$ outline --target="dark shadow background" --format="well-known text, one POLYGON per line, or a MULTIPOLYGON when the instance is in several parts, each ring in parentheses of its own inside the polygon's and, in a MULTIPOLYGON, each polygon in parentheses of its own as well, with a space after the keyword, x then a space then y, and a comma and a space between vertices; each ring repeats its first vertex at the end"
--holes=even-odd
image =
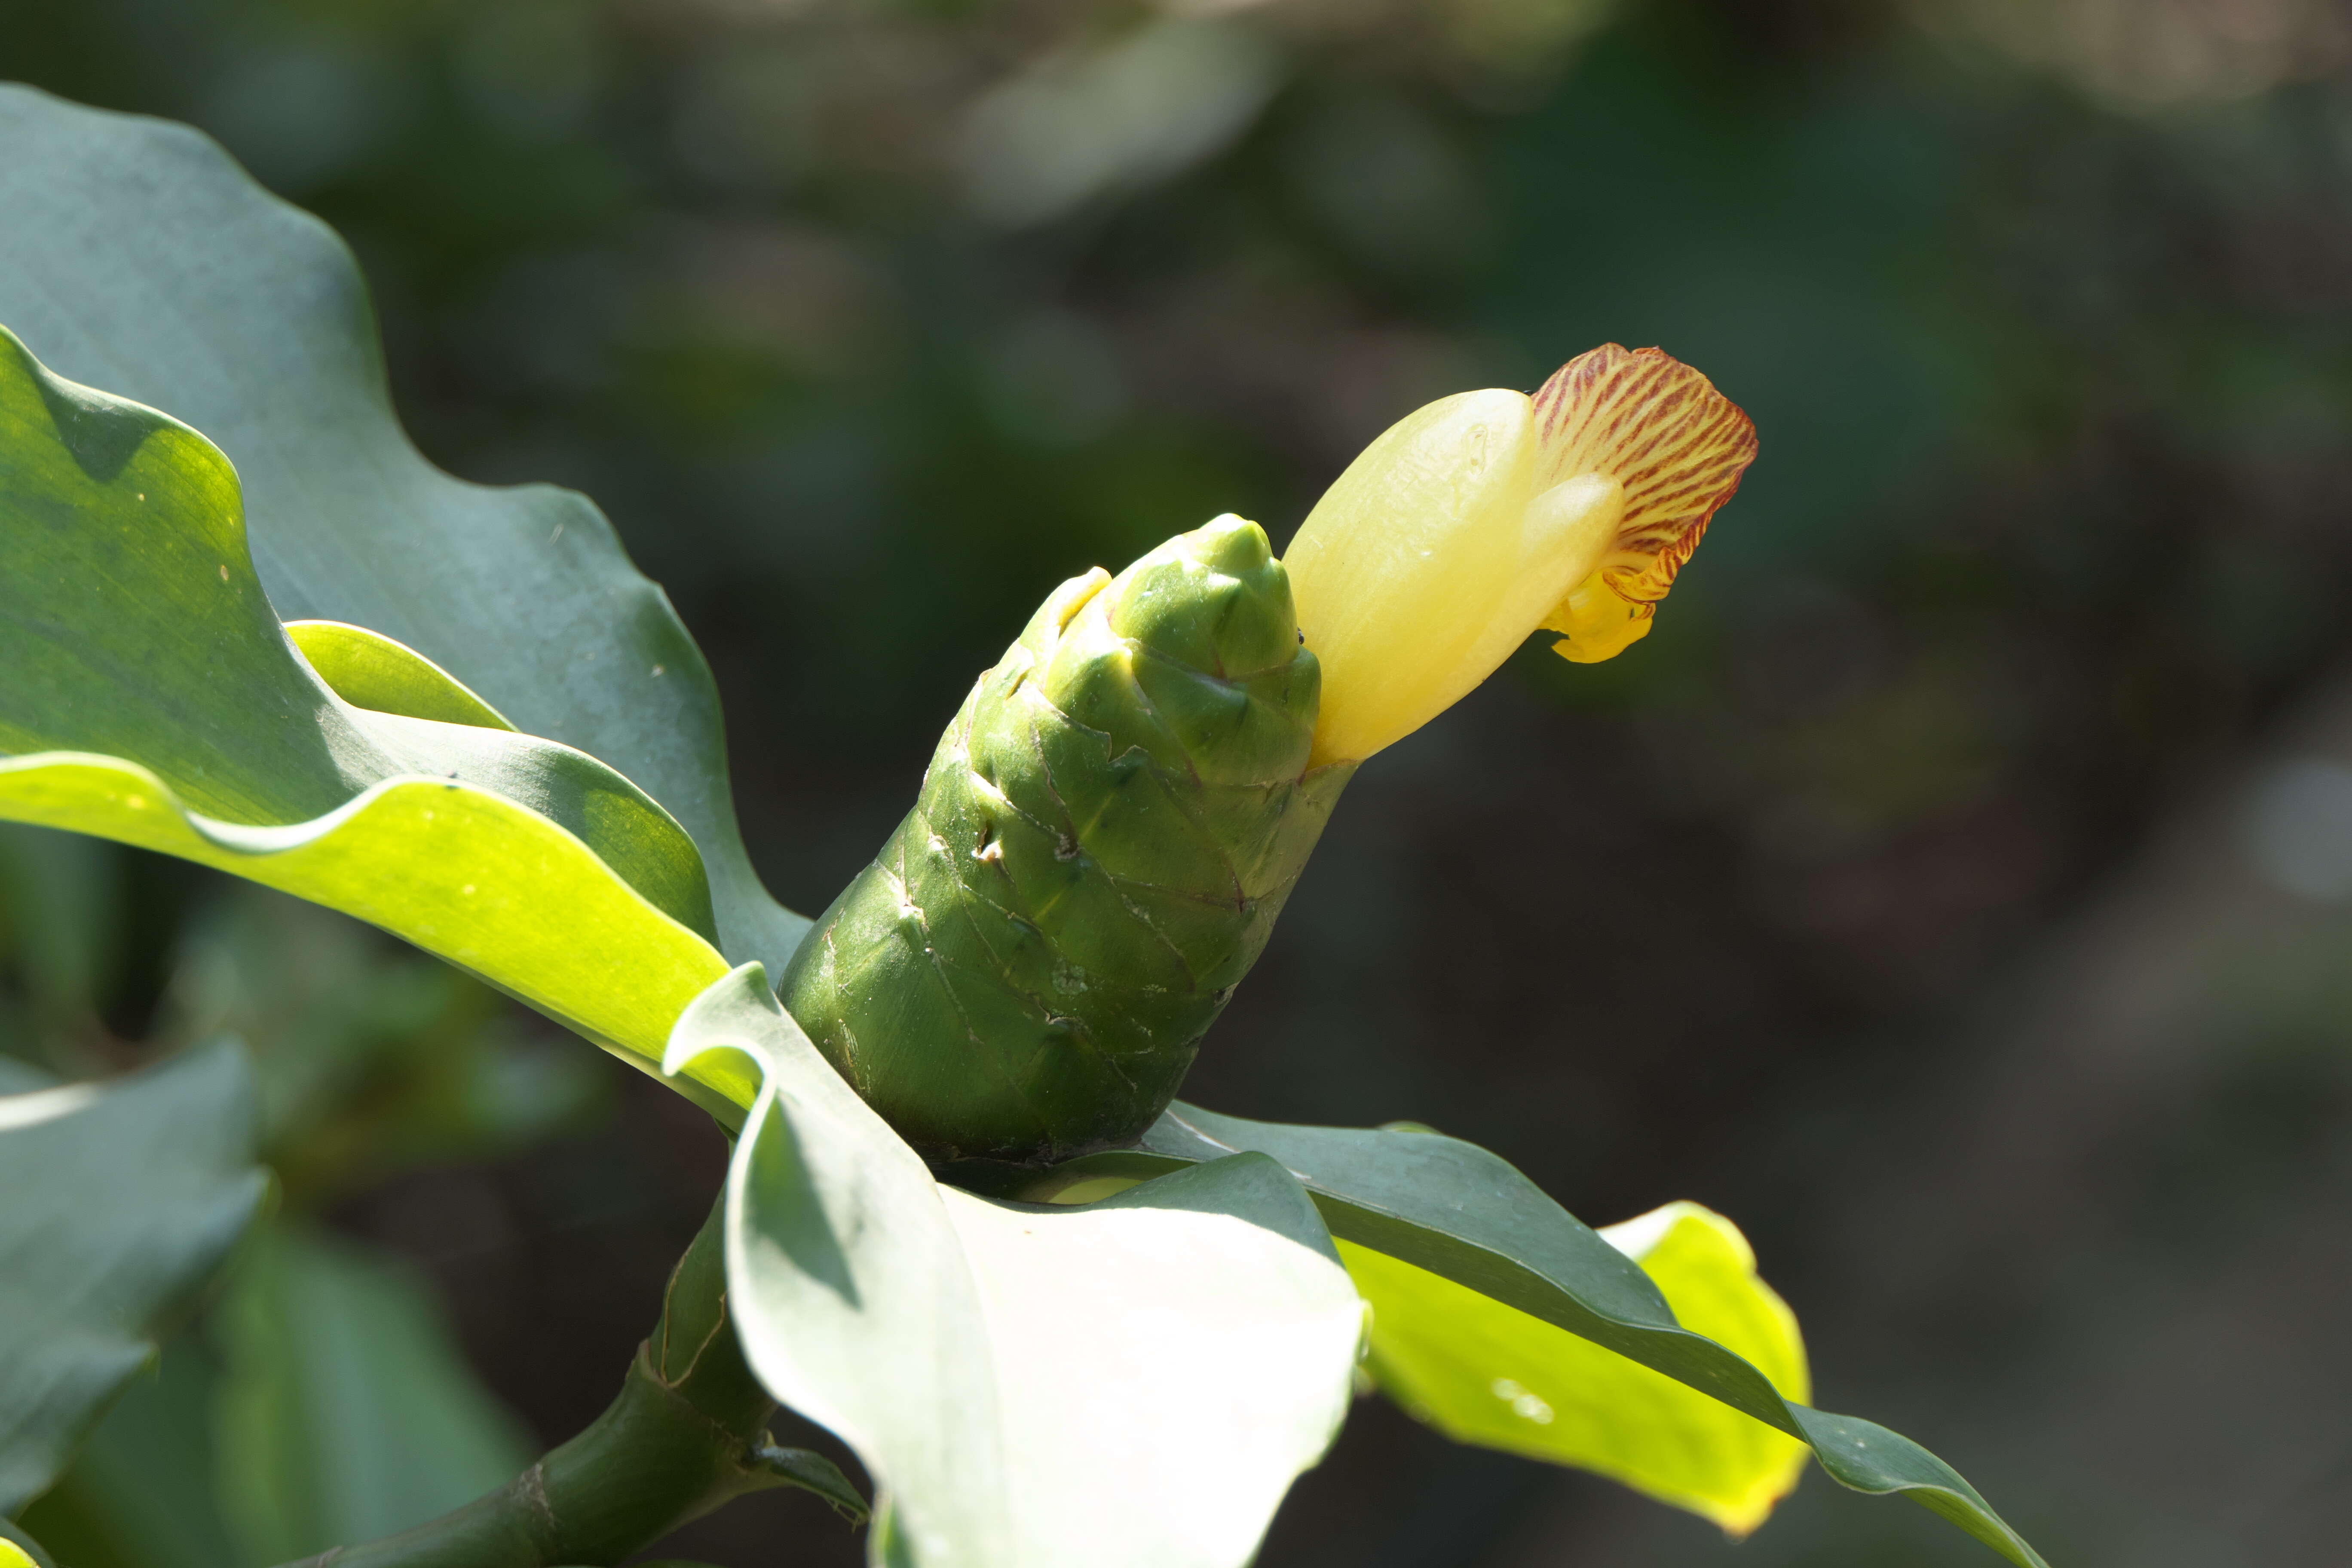
MULTIPOLYGON (((940 725, 1053 583, 1234 509, 1285 539, 1324 483, 1386 422, 1449 390, 1534 383, 1594 342, 1657 343, 1698 365, 1756 418, 1763 456, 1644 642, 1611 666, 1570 667, 1533 647, 1486 689, 1365 770, 1266 957, 1207 1047, 1187 1098, 1258 1118, 1358 1123, 1411 1117, 1497 1149, 1594 1224, 1689 1196, 1734 1216, 1808 1326, 1822 1405, 1881 1418, 1943 1453, 2069 1568, 2336 1564, 2352 1484, 2352 26, 2328 0, 1202 0, 1151 5, 981 0, 0 0, 0 71, 86 101, 190 120, 352 239, 375 288, 402 410, 427 454, 468 479, 560 480, 597 499, 717 668, 752 855, 786 902, 820 909, 904 812, 940 725)), ((604 1120, 514 1155, 425 1168, 340 1201, 337 1223, 408 1250, 439 1279, 479 1373, 550 1442, 602 1408, 721 1171, 719 1139, 690 1108, 614 1066, 604 1120)), ((1276 1523, 1267 1568, 1990 1563, 1939 1521, 1811 1479, 1737 1557, 1708 1527, 1587 1479, 1450 1447, 1372 1401, 1276 1523)), ((856 1562, 856 1543, 813 1500, 764 1497, 674 1543, 738 1568, 856 1562)), ((202 879, 142 870, 117 1033, 138 1036, 141 973, 202 879)))

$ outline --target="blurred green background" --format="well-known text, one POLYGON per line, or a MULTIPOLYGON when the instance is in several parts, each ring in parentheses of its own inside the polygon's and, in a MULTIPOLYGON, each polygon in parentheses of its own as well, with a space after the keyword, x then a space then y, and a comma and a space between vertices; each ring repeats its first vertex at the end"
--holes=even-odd
MULTIPOLYGON (((1386 422, 1449 390, 1534 383, 1596 342, 1661 345, 1702 368, 1758 422, 1763 456, 1641 646, 1597 668, 1530 649, 1475 698, 1365 770, 1259 970, 1207 1046, 1187 1097, 1274 1120, 1429 1122, 1500 1151, 1594 1224, 1689 1196, 1734 1216, 1809 1328, 1822 1404, 1881 1418, 1938 1449, 2069 1568, 2336 1564, 2352 1484, 2352 20, 2326 0, 0 0, 0 76, 198 125, 352 240, 374 286, 400 407, 426 454, 467 479, 567 482, 598 500, 716 666, 752 854, 786 901, 816 911, 905 811, 939 726, 1053 583, 1233 509, 1285 539, 1324 483, 1386 422)), ((719 1174, 719 1141, 682 1101, 363 931, 175 867, 24 834, 4 845, 5 1051, 50 1072, 105 1071, 224 1026, 258 1042, 288 1201, 272 1236, 49 1510, 89 1568, 234 1568, 328 1531, 467 1486, 602 1408, 719 1174), (138 1535, 104 1470, 161 1475, 137 1444, 177 1430, 207 1542, 138 1535), (302 1422, 335 1390, 450 1437, 432 1477, 302 1422), (271 1327, 331 1297, 389 1315, 345 1346, 291 1346, 271 1327)), ((1590 1479, 1460 1449, 1371 1402, 1276 1521, 1266 1568, 1964 1564, 1990 1559, 1920 1510, 1843 1496, 1818 1476, 1748 1544, 1590 1479)), ((669 1549, 751 1568, 856 1562, 856 1542, 813 1498, 767 1495, 682 1534, 669 1549)))

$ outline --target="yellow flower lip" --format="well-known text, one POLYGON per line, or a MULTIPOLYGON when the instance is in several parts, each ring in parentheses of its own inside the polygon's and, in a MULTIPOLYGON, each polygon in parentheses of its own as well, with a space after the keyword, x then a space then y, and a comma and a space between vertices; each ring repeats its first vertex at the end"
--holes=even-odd
POLYGON ((1646 633, 1655 608, 1757 451, 1752 424, 1698 373, 1654 348, 1633 353, 1612 343, 1570 361, 1531 397, 1502 389, 1461 394, 1419 408, 1377 438, 1334 483, 1303 524, 1285 557, 1305 640, 1322 666, 1322 704, 1315 738, 1314 763, 1361 759, 1412 731, 1478 685, 1539 626, 1561 632, 1558 652, 1583 663, 1609 658, 1646 633))
POLYGON ((1714 514, 1731 499, 1759 448, 1753 423, 1701 374, 1654 347, 1631 352, 1612 342, 1579 356, 1557 371, 1533 396, 1538 431, 1555 474, 1606 473, 1622 484, 1626 500, 1616 539, 1589 578, 1580 582, 1540 625, 1565 635, 1554 649, 1575 662, 1599 662, 1647 634, 1656 605, 1696 549, 1714 514))

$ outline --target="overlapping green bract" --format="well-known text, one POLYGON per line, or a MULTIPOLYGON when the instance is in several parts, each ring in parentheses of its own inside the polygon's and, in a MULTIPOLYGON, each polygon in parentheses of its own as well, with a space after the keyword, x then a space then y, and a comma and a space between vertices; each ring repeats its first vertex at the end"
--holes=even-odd
POLYGON ((1307 773, 1320 674, 1298 638, 1286 578, 1255 524, 1227 517, 1160 546, 1112 581, 1099 571, 1062 585, 968 698, 935 752, 918 803, 877 858, 830 907, 782 979, 784 1002, 835 1067, 917 1147, 940 1157, 1050 1158, 1134 1138, 1171 1099, 1204 1034, 1261 950, 1350 769, 1344 764, 1307 773))

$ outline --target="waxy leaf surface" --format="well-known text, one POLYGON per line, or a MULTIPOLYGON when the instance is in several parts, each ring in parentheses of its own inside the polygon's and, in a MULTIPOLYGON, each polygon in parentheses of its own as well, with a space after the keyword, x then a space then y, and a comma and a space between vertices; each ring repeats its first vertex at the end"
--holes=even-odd
POLYGON ((366 291, 348 250, 324 225, 268 195, 211 141, 184 127, 74 106, 26 87, 0 86, 0 318, 62 374, 165 410, 207 434, 234 461, 250 507, 258 578, 278 616, 352 623, 414 648, 521 729, 602 760, 661 803, 699 846, 724 951, 780 968, 808 923, 770 900, 750 866, 733 817, 716 689, 706 665, 660 590, 633 569, 608 521, 582 496, 544 485, 497 489, 463 483, 433 468, 413 447, 392 410, 366 291))
MULTIPOLYGON (((729 966, 711 944, 711 906, 697 847, 665 810, 598 759, 530 735, 354 706, 319 676, 277 621, 247 553, 236 473, 208 440, 162 413, 54 377, 0 329, 0 817, 116 839, 215 867, 368 920, 487 979, 651 1070, 680 1008, 729 966)), ((429 664, 374 640, 367 690, 379 700, 451 711, 466 694, 429 664)), ((750 1100, 748 1079, 702 1097, 720 1115, 750 1100)))
MULTIPOLYGON (((1263 1123, 1225 1116, 1178 1102, 1148 1131, 1138 1149, 1087 1156, 1021 1190, 1033 1197, 1108 1177, 1147 1176, 1249 1150, 1276 1158, 1308 1190, 1334 1237, 1416 1268, 1647 1367, 1808 1444, 1826 1472, 1853 1490, 1900 1494, 1944 1517, 2023 1568, 2047 1568, 2042 1560, 1954 1469, 1909 1439, 1864 1420, 1822 1412, 1785 1398, 1762 1371, 1730 1349, 1679 1324, 1656 1285, 1635 1262, 1559 1205, 1507 1163, 1475 1145, 1423 1131, 1342 1129, 1263 1123)), ((1444 1312, 1450 1299, 1428 1292, 1394 1299, 1391 1316, 1420 1305, 1444 1312)), ((1445 1331, 1441 1318, 1417 1333, 1445 1331)))
POLYGON ((992 1202, 936 1183, 921 1160, 847 1088, 777 1004, 759 969, 747 965, 698 998, 681 1019, 667 1058, 674 1068, 715 1053, 750 1057, 764 1078, 730 1169, 727 1219, 730 1300, 750 1361, 772 1393, 848 1441, 880 1489, 871 1546, 877 1562, 940 1568, 1239 1568, 1250 1559, 1289 1480, 1321 1456, 1344 1416, 1363 1308, 1307 1196, 1274 1160, 1251 1154, 1205 1163, 1093 1205, 1056 1208, 992 1202))
MULTIPOLYGON (((706 935, 713 930, 707 883, 696 846, 666 811, 604 763, 558 743, 499 730, 360 708, 341 698, 297 652, 257 581, 246 542, 238 475, 215 446, 166 415, 52 375, 0 326, 0 662, 11 674, 0 701, 0 752, 68 751, 130 758, 155 771, 194 810, 230 825, 278 826, 326 816, 373 784, 405 774, 467 780, 509 797, 572 832, 659 908, 706 935)), ((416 696, 432 667, 414 659, 399 696, 416 696)))
POLYGON ((152 1355, 163 1331, 186 1307, 247 1226, 266 1190, 266 1175, 253 1163, 253 1081, 238 1050, 216 1044, 111 1084, 69 1084, 0 1099, 0 1516, 13 1515, 54 1482, 73 1446, 152 1355))
MULTIPOLYGON (((1455 1439, 1593 1470, 1707 1518, 1736 1536, 1751 1532, 1796 1483, 1809 1452, 1801 1442, 1668 1377, 1450 1279, 1363 1247, 1342 1241, 1341 1254, 1373 1310, 1371 1365, 1377 1382, 1408 1409, 1455 1439)), ((1729 1222, 1694 1205, 1677 1204, 1599 1233, 1643 1267, 1684 1327, 1705 1335, 1764 1371, 1783 1397, 1802 1403, 1809 1395, 1807 1368, 1793 1314, 1757 1276, 1753 1254, 1729 1222)))

